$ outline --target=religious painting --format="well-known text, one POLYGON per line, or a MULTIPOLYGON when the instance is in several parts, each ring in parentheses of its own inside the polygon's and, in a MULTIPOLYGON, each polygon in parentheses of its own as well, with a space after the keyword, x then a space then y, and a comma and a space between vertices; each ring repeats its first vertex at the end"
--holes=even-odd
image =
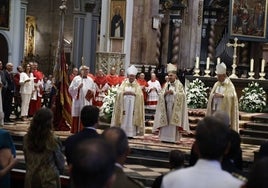
POLYGON ((236 37, 241 40, 259 41, 263 41, 267 40, 267 6, 267 2, 268 0, 231 0, 230 6, 229 21, 229 27, 230 37, 236 37))
POLYGON ((113 0, 111 1, 110 14, 110 19, 111 17, 110 26, 110 37, 113 38, 123 39, 124 37, 125 23, 126 5, 126 1, 124 0, 113 0))
POLYGON ((10 7, 10 0, 0 0, 0 29, 3 29, 8 30, 9 28, 9 23, 10 7))
POLYGON ((35 53, 35 36, 36 26, 36 22, 35 17, 31 16, 27 16, 26 18, 25 33, 25 48, 24 50, 25 56, 30 57, 32 57, 35 53))

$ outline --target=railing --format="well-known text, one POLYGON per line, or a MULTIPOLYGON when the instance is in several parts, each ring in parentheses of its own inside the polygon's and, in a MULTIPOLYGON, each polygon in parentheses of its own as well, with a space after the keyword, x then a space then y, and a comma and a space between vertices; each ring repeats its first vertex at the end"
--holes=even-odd
POLYGON ((120 69, 123 68, 124 68, 125 60, 125 54, 121 53, 109 52, 97 52, 96 55, 96 68, 95 72, 96 72, 100 69, 102 69, 106 74, 110 72, 109 71, 111 67, 115 67, 118 75, 120 69))

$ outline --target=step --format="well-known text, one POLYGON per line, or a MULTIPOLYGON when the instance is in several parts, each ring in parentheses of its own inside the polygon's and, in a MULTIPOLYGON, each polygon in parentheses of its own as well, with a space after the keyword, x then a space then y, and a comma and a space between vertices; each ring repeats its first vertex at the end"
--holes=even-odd
POLYGON ((268 123, 264 123, 252 122, 248 122, 247 124, 246 122, 243 126, 244 129, 257 130, 267 131, 268 133, 268 123))
POLYGON ((240 135, 243 136, 253 137, 258 138, 264 138, 268 139, 268 132, 254 130, 242 129, 240 131, 240 135))
POLYGON ((268 123, 268 114, 267 113, 265 114, 257 115, 252 117, 252 120, 258 122, 264 122, 268 123))
POLYGON ((241 142, 245 144, 260 145, 264 142, 268 140, 264 138, 260 138, 245 136, 241 136, 241 142))

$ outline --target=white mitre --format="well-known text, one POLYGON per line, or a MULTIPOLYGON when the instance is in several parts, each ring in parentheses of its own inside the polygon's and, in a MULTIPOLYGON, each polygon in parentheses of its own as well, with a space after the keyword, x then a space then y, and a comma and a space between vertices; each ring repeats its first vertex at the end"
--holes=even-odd
POLYGON ((133 65, 131 65, 127 70, 127 74, 130 75, 137 75, 138 71, 137 68, 133 65))
POLYGON ((222 63, 217 64, 216 69, 216 74, 226 74, 226 67, 225 63, 222 62, 222 63))
POLYGON ((177 66, 171 63, 168 63, 167 66, 167 72, 171 72, 175 71, 176 73, 177 69, 177 66))

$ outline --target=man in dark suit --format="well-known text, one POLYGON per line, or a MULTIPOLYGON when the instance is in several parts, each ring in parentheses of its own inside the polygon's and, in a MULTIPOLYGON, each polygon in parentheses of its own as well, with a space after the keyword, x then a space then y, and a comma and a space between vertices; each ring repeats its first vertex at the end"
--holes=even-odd
POLYGON ((13 122, 10 120, 10 116, 12 111, 12 104, 15 88, 15 84, 13 78, 13 72, 12 74, 13 68, 13 64, 11 63, 7 63, 6 65, 6 69, 2 72, 4 72, 4 76, 7 83, 7 87, 2 89, 2 95, 4 118, 4 122, 8 123, 13 122))
POLYGON ((115 170, 116 178, 112 188, 138 188, 143 187, 141 183, 137 182, 126 175, 123 170, 123 166, 130 151, 130 149, 128 143, 128 139, 125 132, 121 128, 117 127, 111 127, 109 128, 104 130, 102 134, 103 138, 109 143, 110 143, 113 148, 115 151, 116 159, 115 170))
POLYGON ((65 154, 68 165, 72 164, 72 157, 73 151, 77 144, 78 144, 85 140, 99 137, 99 135, 96 130, 97 124, 98 126, 99 116, 99 109, 96 107, 91 105, 87 105, 82 108, 80 118, 84 128, 83 130, 73 135, 69 136, 66 140, 64 144, 65 146, 65 154))

